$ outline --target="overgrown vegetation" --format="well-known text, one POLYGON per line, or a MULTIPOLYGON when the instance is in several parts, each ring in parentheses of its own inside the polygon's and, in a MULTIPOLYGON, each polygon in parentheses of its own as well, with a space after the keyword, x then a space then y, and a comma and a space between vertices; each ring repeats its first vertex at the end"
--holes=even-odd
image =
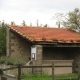
POLYGON ((3 21, 0 26, 0 56, 7 54, 6 53, 6 26, 4 22, 5 21, 3 21))
POLYGON ((75 41, 71 40, 69 41, 73 43, 75 41))
POLYGON ((41 38, 43 39, 41 40, 46 41, 46 38, 44 37, 41 38))
POLYGON ((78 42, 80 42, 80 40, 75 40, 78 42))
POLYGON ((66 41, 67 40, 61 39, 61 40, 64 44, 66 41))
MULTIPOLYGON (((36 74, 22 74, 22 79, 20 80, 52 80, 52 76, 45 75, 43 74, 44 75, 36 74)), ((78 78, 78 74, 66 74, 62 75, 57 75, 53 77, 55 78, 53 79, 58 80, 71 79, 69 80, 73 79, 77 79, 78 78)))
POLYGON ((56 38, 52 38, 52 41, 57 42, 58 40, 56 38))
POLYGON ((56 24, 58 27, 59 29, 61 25, 65 27, 70 29, 71 30, 75 31, 80 32, 79 29, 80 31, 80 9, 79 8, 75 8, 73 11, 69 11, 69 12, 65 14, 61 13, 56 13, 53 17, 52 15, 52 19, 53 19, 57 20, 56 24))
POLYGON ((0 64, 3 64, 4 63, 8 65, 15 65, 16 66, 21 65, 25 65, 26 63, 26 61, 22 58, 13 58, 4 56, 0 58, 0 64))

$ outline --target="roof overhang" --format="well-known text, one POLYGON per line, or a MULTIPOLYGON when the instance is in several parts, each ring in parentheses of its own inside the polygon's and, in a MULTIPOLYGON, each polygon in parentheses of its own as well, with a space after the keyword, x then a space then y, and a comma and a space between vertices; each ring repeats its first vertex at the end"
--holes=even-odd
POLYGON ((70 43, 72 44, 68 43, 52 43, 46 42, 48 43, 44 42, 35 42, 37 43, 33 43, 33 45, 42 45, 44 47, 80 47, 80 43, 70 43))

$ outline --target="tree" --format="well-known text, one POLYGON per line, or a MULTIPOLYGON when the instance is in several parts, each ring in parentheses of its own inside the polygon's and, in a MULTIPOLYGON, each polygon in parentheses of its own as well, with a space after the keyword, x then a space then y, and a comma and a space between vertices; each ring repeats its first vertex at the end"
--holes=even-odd
POLYGON ((3 21, 0 28, 0 56, 1 56, 6 54, 6 26, 4 22, 5 21, 3 21))
POLYGON ((39 25, 39 21, 38 19, 36 23, 37 25, 38 27, 39 25))
POLYGON ((13 21, 12 20, 11 25, 15 25, 15 22, 13 21))
POLYGON ((26 24, 24 20, 23 19, 22 25, 25 26, 26 26, 26 24))
POLYGON ((64 17, 63 18, 63 13, 56 13, 55 16, 52 16, 52 20, 53 19, 57 20, 56 24, 58 27, 59 29, 60 27, 62 22, 64 17))
POLYGON ((72 30, 75 30, 80 28, 80 10, 77 8, 75 8, 74 11, 72 11, 68 13, 67 12, 67 16, 65 16, 65 20, 63 21, 63 25, 68 28, 72 30))

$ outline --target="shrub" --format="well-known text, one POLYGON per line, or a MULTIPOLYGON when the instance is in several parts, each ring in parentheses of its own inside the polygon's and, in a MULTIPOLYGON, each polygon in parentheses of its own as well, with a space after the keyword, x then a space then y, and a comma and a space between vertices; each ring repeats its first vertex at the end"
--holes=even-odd
POLYGON ((0 64, 6 63, 5 62, 7 59, 7 57, 3 56, 0 58, 0 64))
POLYGON ((13 61, 13 65, 17 65, 15 66, 21 65, 25 65, 26 63, 26 61, 22 58, 15 58, 14 63, 13 61))
POLYGON ((8 65, 13 65, 13 64, 15 60, 16 59, 12 58, 7 57, 7 60, 4 62, 8 65))
POLYGON ((1 57, 0 60, 0 64, 4 63, 8 65, 17 65, 15 66, 21 65, 25 65, 26 63, 26 61, 22 58, 15 58, 5 57, 1 57))

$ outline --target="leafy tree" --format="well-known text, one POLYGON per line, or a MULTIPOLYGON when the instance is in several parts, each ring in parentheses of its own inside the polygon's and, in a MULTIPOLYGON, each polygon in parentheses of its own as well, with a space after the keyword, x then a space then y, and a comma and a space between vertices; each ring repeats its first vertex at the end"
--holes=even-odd
POLYGON ((4 22, 5 21, 3 21, 0 28, 0 56, 1 56, 6 54, 6 26, 4 22))
POLYGON ((65 18, 64 22, 63 20, 63 25, 66 27, 71 29, 72 31, 74 29, 75 30, 80 28, 80 10, 77 8, 75 8, 74 11, 72 11, 66 14, 68 15, 64 16, 65 18))
POLYGON ((63 13, 56 13, 53 17, 52 15, 52 19, 57 20, 56 24, 58 27, 59 29, 61 25, 64 17, 62 16, 64 16, 63 13))

